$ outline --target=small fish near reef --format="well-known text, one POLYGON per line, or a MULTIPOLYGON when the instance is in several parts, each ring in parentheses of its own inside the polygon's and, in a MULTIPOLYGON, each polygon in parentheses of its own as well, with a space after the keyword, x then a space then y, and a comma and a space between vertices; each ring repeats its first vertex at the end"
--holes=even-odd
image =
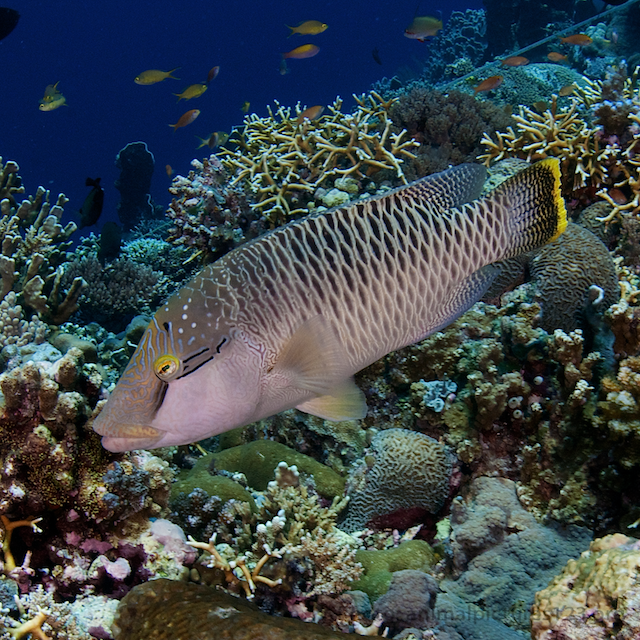
POLYGON ((295 220, 237 248, 205 268, 160 308, 144 333, 128 365, 93 426, 105 448, 113 452, 191 443, 293 408, 330 420, 362 419, 367 411, 364 395, 356 386, 352 375, 389 353, 421 340, 451 323, 480 299, 499 270, 493 263, 524 253, 557 238, 567 226, 567 214, 561 192, 559 160, 551 157, 535 164, 502 183, 485 198, 478 199, 486 178, 486 168, 476 164, 463 164, 376 197, 295 220))
POLYGON ((207 139, 196 136, 200 141, 200 143, 196 149, 199 149, 206 146, 212 149, 219 146, 224 144, 229 138, 229 134, 223 131, 219 131, 212 133, 207 139))
POLYGON ((494 90, 499 87, 502 83, 504 78, 502 75, 496 75, 488 78, 482 81, 479 85, 474 88, 474 95, 481 92, 486 92, 494 90))
POLYGON ((245 114, 247 114, 250 108, 250 102, 246 101, 242 104, 241 109, 241 111, 245 114))
POLYGON ((208 71, 207 79, 206 83, 208 84, 215 79, 218 75, 220 70, 220 66, 219 65, 211 68, 209 72, 208 71))
POLYGON ((316 35, 322 33, 328 28, 328 24, 315 20, 310 20, 299 23, 301 24, 294 27, 286 25, 291 31, 288 36, 289 37, 295 34, 306 35, 316 35))
POLYGON ((197 83, 189 86, 183 92, 179 94, 176 93, 172 94, 178 97, 178 103, 182 100, 188 100, 199 97, 207 90, 208 86, 204 83, 197 83))
POLYGON ((550 61, 555 62, 560 62, 565 61, 567 60, 567 56, 559 52, 553 51, 552 51, 547 54, 547 57, 550 61))
POLYGON ((501 61, 502 66, 513 67, 524 66, 529 64, 529 59, 523 56, 511 56, 506 58, 501 61))
POLYGON ((54 84, 49 84, 45 89, 44 95, 39 104, 39 110, 44 111, 52 111, 66 104, 66 100, 63 94, 57 89, 59 81, 54 84))
POLYGON ((324 111, 324 106, 320 105, 316 105, 306 109, 299 114, 296 119, 296 124, 302 124, 304 121, 306 119, 310 121, 314 120, 320 117, 324 111))
POLYGON ((20 13, 13 8, 0 7, 0 40, 4 39, 13 32, 19 21, 20 17, 20 13))
POLYGON ((290 71, 287 64, 285 59, 283 57, 280 62, 279 67, 279 71, 280 75, 286 75, 290 71))
POLYGON ((92 179, 88 177, 85 182, 86 186, 92 187, 91 192, 87 195, 79 212, 80 220, 80 224, 79 229, 96 224, 103 210, 104 196, 104 190, 100 184, 101 178, 92 179))
POLYGON ((165 169, 165 171, 168 177, 170 177, 173 175, 174 171, 170 164, 166 164, 165 169))
POLYGON ((404 33, 405 37, 423 42, 429 37, 435 36, 443 27, 443 21, 432 16, 416 16, 410 25, 406 28, 404 33))
POLYGON ((372 57, 377 64, 381 65, 383 64, 380 57, 378 48, 377 47, 372 50, 372 57))
POLYGON ((560 88, 558 92, 558 96, 561 97, 567 97, 575 93, 576 88, 577 88, 575 84, 569 84, 571 85, 566 85, 560 88))
POLYGON ((283 59, 305 59, 313 57, 319 53, 320 49, 318 46, 311 44, 306 44, 298 47, 288 52, 282 54, 283 59))
POLYGON ((585 34, 575 34, 565 37, 559 37, 559 40, 564 44, 574 45, 579 46, 585 46, 589 45, 593 42, 592 38, 585 34))
POLYGON ((174 129, 174 132, 179 128, 185 127, 193 122, 200 114, 200 110, 193 109, 184 113, 179 119, 177 123, 167 125, 174 129))
POLYGON ((135 77, 134 82, 139 85, 152 85, 163 81, 169 78, 179 80, 179 79, 172 75, 176 71, 181 67, 179 67, 167 72, 159 70, 146 70, 135 77))

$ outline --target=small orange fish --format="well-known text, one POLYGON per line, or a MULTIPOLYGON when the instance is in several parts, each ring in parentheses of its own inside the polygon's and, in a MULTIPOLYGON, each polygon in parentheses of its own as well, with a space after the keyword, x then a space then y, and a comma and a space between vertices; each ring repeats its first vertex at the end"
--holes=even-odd
POLYGON ((291 30, 289 37, 295 34, 306 35, 316 35, 323 32, 328 28, 328 24, 315 20, 308 20, 301 23, 295 27, 284 25, 291 30))
POLYGON ((592 43, 592 38, 585 34, 579 33, 581 34, 575 34, 565 37, 559 37, 559 39, 563 44, 567 44, 581 46, 586 46, 592 43))
POLYGON ((310 58, 318 54, 320 50, 318 46, 311 44, 306 44, 298 47, 286 53, 283 53, 282 56, 285 59, 303 59, 310 58))
POLYGON ((171 124, 167 125, 174 129, 174 132, 179 128, 185 127, 193 122, 200 114, 200 110, 193 109, 186 112, 181 116, 176 124, 171 124))
POLYGON ((554 62, 559 62, 567 60, 567 56, 561 53, 554 51, 552 51, 547 54, 547 58, 551 61, 554 62))
POLYGON ((497 88, 502 84, 504 77, 501 75, 496 75, 488 78, 482 81, 478 86, 474 88, 474 94, 481 92, 487 92, 493 90, 497 88))
POLYGON ((511 56, 502 60, 502 65, 505 66, 515 67, 527 65, 529 63, 529 59, 525 57, 521 56, 511 56))
POLYGON ((319 105, 315 105, 306 109, 299 114, 296 119, 297 124, 301 124, 306 118, 310 121, 314 120, 320 117, 324 110, 324 106, 319 105))
POLYGON ((623 192, 618 188, 614 187, 614 188, 609 189, 608 193, 614 202, 619 205, 623 205, 627 203, 627 198, 623 192))
POLYGON ((209 72, 208 71, 207 79, 206 83, 208 84, 218 76, 220 70, 220 66, 219 65, 211 68, 209 72))
POLYGON ((165 167, 165 170, 168 177, 170 177, 172 176, 174 172, 172 168, 168 163, 165 167))
POLYGON ((430 16, 416 16, 410 25, 406 28, 404 33, 405 37, 423 42, 425 41, 427 37, 435 36, 439 30, 443 29, 443 23, 440 19, 430 16))
POLYGON ((561 97, 565 97, 569 96, 573 94, 576 88, 576 84, 572 84, 564 86, 558 91, 558 95, 561 97))

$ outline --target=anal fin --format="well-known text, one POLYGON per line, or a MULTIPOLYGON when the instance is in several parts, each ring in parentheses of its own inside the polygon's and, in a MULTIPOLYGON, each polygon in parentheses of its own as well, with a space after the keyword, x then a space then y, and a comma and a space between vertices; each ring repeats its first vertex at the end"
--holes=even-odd
POLYGON ((361 419, 365 417, 367 412, 366 400, 362 391, 357 387, 352 379, 348 379, 343 383, 332 389, 330 393, 307 401, 297 406, 299 410, 328 420, 335 421, 361 419))

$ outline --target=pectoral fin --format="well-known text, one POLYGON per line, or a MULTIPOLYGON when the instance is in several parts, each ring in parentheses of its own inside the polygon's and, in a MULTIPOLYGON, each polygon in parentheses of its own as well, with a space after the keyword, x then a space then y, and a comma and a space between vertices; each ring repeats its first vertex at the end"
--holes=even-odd
POLYGON ((274 367, 270 373, 274 380, 279 379, 279 386, 287 386, 310 392, 320 396, 326 395, 338 385, 347 380, 350 374, 340 341, 324 317, 319 315, 307 320, 297 329, 282 350, 274 367))
POLYGON ((367 411, 367 407, 364 395, 361 390, 357 387, 352 379, 348 379, 342 384, 332 389, 330 394, 319 396, 296 406, 298 410, 332 421, 339 421, 365 418, 367 411))

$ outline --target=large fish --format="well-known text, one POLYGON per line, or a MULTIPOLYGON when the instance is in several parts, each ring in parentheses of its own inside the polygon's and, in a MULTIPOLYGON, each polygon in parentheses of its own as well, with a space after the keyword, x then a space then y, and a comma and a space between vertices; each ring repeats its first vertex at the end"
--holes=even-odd
POLYGON ((475 164, 460 165, 378 197, 294 221, 232 251, 202 271, 159 309, 143 336, 129 364, 94 425, 106 449, 116 451, 190 443, 261 419, 292 407, 332 420, 365 417, 366 405, 351 376, 387 353, 418 341, 456 319, 481 297, 498 270, 492 263, 523 253, 558 237, 566 225, 566 211, 560 193, 559 161, 547 158, 503 183, 485 199, 477 200, 485 178, 485 169, 475 164))

